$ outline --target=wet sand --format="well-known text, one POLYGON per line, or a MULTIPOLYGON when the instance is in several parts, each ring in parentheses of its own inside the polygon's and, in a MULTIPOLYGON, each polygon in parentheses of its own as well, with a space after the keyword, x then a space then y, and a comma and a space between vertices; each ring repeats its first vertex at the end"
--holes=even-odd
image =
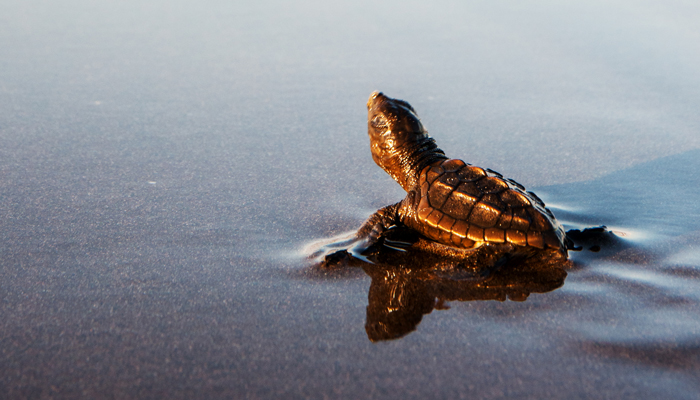
MULTIPOLYGON (((77 1, 53 5, 12 1, 0 17, 0 308, 0 392, 7 398, 663 398, 694 399, 700 389, 700 205, 700 146, 699 7, 686 3, 477 3, 297 4, 93 3, 77 1), (562 286, 534 289, 525 301, 472 300, 463 291, 423 315, 414 330, 395 340, 371 342, 365 329, 370 302, 387 289, 372 283, 376 271, 357 268, 319 272, 304 257, 309 243, 356 229, 369 214, 404 197, 403 190, 372 162, 366 135, 366 97, 375 89, 412 102, 434 139, 450 156, 499 171, 535 191, 569 229, 603 224, 624 235, 626 245, 573 254, 562 286)), ((437 296, 434 287, 420 289, 421 296, 437 296)))

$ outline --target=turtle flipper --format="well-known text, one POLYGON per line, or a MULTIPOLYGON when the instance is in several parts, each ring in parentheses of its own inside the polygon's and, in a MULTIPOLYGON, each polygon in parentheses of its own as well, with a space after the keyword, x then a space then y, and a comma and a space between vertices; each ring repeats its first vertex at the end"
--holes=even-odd
MULTIPOLYGON (((330 244, 325 246, 330 252, 325 256, 323 265, 333 265, 346 259, 349 255, 367 262, 371 262, 365 257, 377 251, 377 245, 382 244, 386 232, 391 232, 393 228, 398 222, 398 212, 400 202, 380 209, 369 217, 358 230, 354 237, 344 241, 330 244), (339 249, 335 251, 331 250, 339 249)), ((403 244, 402 240, 396 239, 387 243, 388 247, 396 248, 400 249, 403 244)))
POLYGON ((618 247, 623 244, 623 240, 613 232, 608 230, 606 226, 599 226, 582 229, 584 230, 573 229, 566 232, 566 237, 567 245, 569 250, 580 251, 584 249, 594 252, 598 252, 605 248, 609 248, 618 247))
POLYGON ((383 233, 381 239, 381 244, 385 247, 395 250, 405 252, 417 242, 420 237, 419 233, 403 225, 391 225, 383 233))

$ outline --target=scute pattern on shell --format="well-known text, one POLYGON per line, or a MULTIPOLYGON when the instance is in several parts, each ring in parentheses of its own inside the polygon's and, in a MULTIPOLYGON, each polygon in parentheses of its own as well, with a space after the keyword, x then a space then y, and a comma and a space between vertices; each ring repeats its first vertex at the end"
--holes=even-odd
POLYGON ((541 249, 548 248, 561 248, 564 231, 541 200, 533 192, 526 192, 524 187, 513 180, 503 178, 501 174, 491 170, 477 167, 456 159, 450 159, 435 163, 423 169, 419 176, 419 191, 413 198, 415 212, 412 227, 431 239, 446 244, 464 248, 472 248, 485 242, 496 243, 509 243, 520 246, 529 246, 541 249))

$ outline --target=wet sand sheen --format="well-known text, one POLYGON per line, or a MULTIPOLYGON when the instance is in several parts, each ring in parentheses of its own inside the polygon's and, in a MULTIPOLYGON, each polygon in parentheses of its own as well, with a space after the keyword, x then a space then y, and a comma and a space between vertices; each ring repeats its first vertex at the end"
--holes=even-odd
POLYGON ((10 1, 0 31, 0 46, 5 52, 0 83, 0 259, 0 392, 11 398, 150 397, 187 398, 697 398, 700 361, 699 161, 697 6, 670 3, 658 8, 632 2, 547 4, 541 3, 342 4, 298 3, 223 4, 107 3, 96 5, 76 0, 56 6, 10 1), (305 244, 355 229, 374 211, 406 195, 372 161, 367 143, 364 101, 376 89, 410 100, 447 154, 512 177, 537 193, 569 229, 603 224, 626 234, 627 246, 570 254, 574 265, 524 286, 505 275, 499 287, 482 290, 444 278, 432 280, 406 272, 355 267, 322 272, 309 267, 303 251, 305 244), (413 307, 408 332, 394 340, 371 341, 370 333, 401 289, 413 307))

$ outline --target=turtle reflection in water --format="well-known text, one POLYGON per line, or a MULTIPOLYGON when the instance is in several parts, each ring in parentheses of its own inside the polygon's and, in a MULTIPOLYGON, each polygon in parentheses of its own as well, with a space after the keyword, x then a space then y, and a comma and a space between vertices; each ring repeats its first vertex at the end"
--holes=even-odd
POLYGON ((404 101, 390 98, 379 92, 373 92, 368 101, 368 130, 373 159, 407 191, 407 196, 401 201, 378 210, 360 228, 353 239, 326 247, 328 251, 337 250, 326 256, 326 264, 333 264, 348 256, 348 252, 359 259, 375 252, 383 246, 403 250, 410 248, 462 260, 473 267, 486 268, 497 267, 513 257, 526 258, 536 254, 566 261, 568 251, 573 245, 552 213, 534 193, 526 191, 522 185, 492 170, 470 165, 461 160, 448 158, 426 131, 412 106, 404 101))
POLYGON ((438 255, 421 252, 419 258, 411 252, 388 252, 380 253, 374 265, 358 261, 366 274, 372 279, 369 291, 365 328, 368 338, 373 342, 400 338, 415 330, 424 315, 430 313, 435 309, 446 309, 446 301, 498 300, 525 301, 531 293, 545 293, 561 287, 568 273, 562 268, 563 260, 538 260, 532 257, 518 262, 509 261, 508 265, 486 276, 465 276, 463 271, 445 271, 438 266, 442 265, 438 255), (424 268, 431 265, 438 268, 424 268))

